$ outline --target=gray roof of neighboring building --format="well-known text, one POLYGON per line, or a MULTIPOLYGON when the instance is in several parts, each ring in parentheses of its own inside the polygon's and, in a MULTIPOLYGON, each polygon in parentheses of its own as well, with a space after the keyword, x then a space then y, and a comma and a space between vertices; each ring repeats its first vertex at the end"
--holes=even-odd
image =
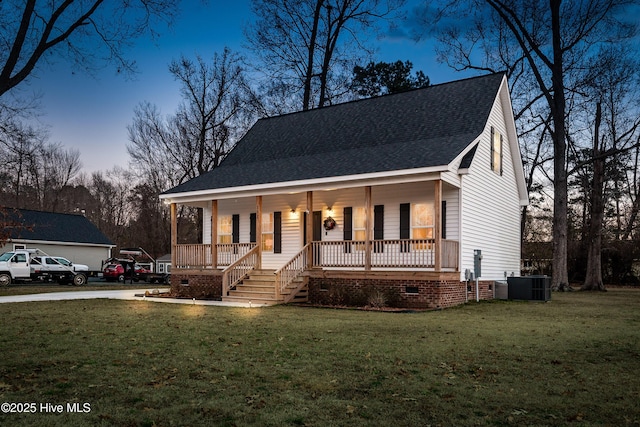
POLYGON ((20 228, 12 228, 10 235, 12 239, 33 240, 52 242, 59 242, 80 243, 100 245, 114 245, 112 241, 105 236, 99 229, 84 216, 75 214, 57 213, 20 209, 5 208, 5 220, 10 219, 22 225, 20 228))
POLYGON ((466 79, 401 93, 345 103, 323 108, 258 120, 217 168, 165 192, 167 194, 340 176, 447 165, 467 147, 483 131, 504 76, 500 73, 466 79))

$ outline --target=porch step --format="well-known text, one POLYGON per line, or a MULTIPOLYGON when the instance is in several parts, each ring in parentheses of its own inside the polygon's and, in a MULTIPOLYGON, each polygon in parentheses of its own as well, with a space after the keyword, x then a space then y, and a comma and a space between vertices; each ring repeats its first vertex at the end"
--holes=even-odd
POLYGON ((308 302, 308 280, 302 277, 298 277, 285 289, 281 293, 285 299, 293 292, 297 289, 300 288, 289 302, 293 303, 304 302, 308 302))
POLYGON ((223 296, 223 301, 246 302, 250 302, 257 305, 273 305, 278 303, 275 297, 275 270, 254 270, 247 279, 245 279, 232 290, 230 290, 228 296, 223 296))
POLYGON ((283 290, 281 298, 278 301, 275 296, 275 270, 255 270, 250 273, 249 277, 245 279, 232 290, 229 291, 229 295, 221 297, 223 301, 227 301, 251 303, 257 305, 273 305, 281 303, 284 297, 288 296, 296 289, 302 286, 293 298, 291 302, 304 302, 308 301, 308 288, 304 278, 300 277, 295 280, 287 289, 283 290))

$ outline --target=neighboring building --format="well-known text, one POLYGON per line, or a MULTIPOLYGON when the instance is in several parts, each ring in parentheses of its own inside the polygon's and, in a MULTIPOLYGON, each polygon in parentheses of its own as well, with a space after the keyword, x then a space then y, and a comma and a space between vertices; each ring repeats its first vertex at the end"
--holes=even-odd
POLYGON ((481 298, 493 297, 493 281, 520 274, 520 210, 529 203, 506 76, 494 74, 257 121, 218 168, 163 193, 160 198, 172 205, 172 292, 193 297, 216 297, 269 303, 289 301, 300 292, 313 302, 324 302, 329 294, 362 293, 364 289, 378 289, 395 296, 397 306, 439 308, 462 303, 476 292, 467 293, 465 270, 474 270, 474 250, 482 250, 481 298), (176 206, 180 204, 203 209, 203 244, 177 244, 176 206))
POLYGON ((10 238, 4 245, 0 246, 0 251, 5 252, 17 249, 32 248, 37 248, 50 255, 64 257, 75 263, 88 265, 91 271, 101 271, 103 261, 111 258, 111 250, 115 245, 92 223, 84 215, 45 212, 32 210, 6 208, 6 220, 11 220, 21 226, 12 228, 9 233, 10 238))
POLYGON ((162 256, 156 259, 155 272, 161 274, 170 273, 171 271, 171 255, 170 253, 162 256))

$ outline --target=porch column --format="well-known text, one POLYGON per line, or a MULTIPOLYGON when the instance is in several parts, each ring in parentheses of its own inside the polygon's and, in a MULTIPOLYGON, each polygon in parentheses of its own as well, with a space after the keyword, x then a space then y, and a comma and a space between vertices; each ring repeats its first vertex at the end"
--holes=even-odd
POLYGON ((256 268, 261 270, 262 266, 262 196, 256 196, 256 234, 257 256, 257 261, 256 268))
POLYGON ((441 258, 442 250, 442 180, 436 180, 434 183, 434 238, 435 242, 434 255, 434 268, 436 272, 441 271, 442 262, 441 258))
POLYGON ((211 203, 211 261, 213 269, 217 269, 218 265, 217 249, 218 231, 218 200, 212 200, 211 203))
POLYGON ((310 244, 310 248, 307 257, 307 267, 311 268, 313 264, 313 246, 311 242, 313 241, 313 191, 307 191, 306 210, 307 213, 306 218, 306 242, 310 244))
POLYGON ((177 220, 176 203, 170 203, 171 234, 171 267, 176 269, 177 263, 177 253, 176 255, 177 247, 177 220))
POLYGON ((371 270, 371 254, 372 250, 371 239, 371 230, 373 222, 372 215, 371 186, 365 186, 365 270, 367 271, 371 270))

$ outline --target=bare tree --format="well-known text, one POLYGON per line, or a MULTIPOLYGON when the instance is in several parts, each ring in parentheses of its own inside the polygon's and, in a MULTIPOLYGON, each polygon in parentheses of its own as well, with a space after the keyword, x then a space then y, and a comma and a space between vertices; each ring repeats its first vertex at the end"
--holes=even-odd
POLYGON ((54 58, 62 58, 83 68, 90 69, 100 66, 106 62, 115 63, 119 72, 129 72, 134 70, 135 62, 124 57, 124 50, 136 38, 145 33, 155 34, 154 27, 160 22, 169 23, 177 11, 178 2, 167 0, 142 1, 67 0, 55 2, 39 2, 35 0, 5 0, 0 3, 0 97, 17 86, 30 76, 39 65, 54 58))
MULTIPOLYGON (((588 53, 602 43, 623 39, 632 35, 635 28, 635 23, 623 22, 622 8, 634 1, 630 0, 609 0, 603 1, 583 0, 564 3, 560 0, 469 0, 442 3, 437 16, 441 23, 453 16, 472 19, 482 29, 488 15, 495 14, 506 27, 505 39, 516 46, 528 73, 532 75, 538 92, 548 108, 550 120, 548 129, 553 147, 553 279, 553 288, 557 290, 569 290, 567 260, 568 224, 567 163, 567 82, 580 80, 578 75, 587 64, 588 53)), ((460 49, 462 59, 473 63, 473 44, 469 50, 460 49)), ((456 42, 461 46, 466 43, 458 37, 456 42)), ((468 20, 462 19, 465 24, 469 24, 468 20)), ((475 40, 484 40, 480 36, 475 40)))
POLYGON ((128 128, 130 143, 126 146, 132 160, 131 165, 142 176, 151 177, 157 191, 161 191, 195 177, 216 167, 247 129, 250 111, 247 107, 251 96, 249 88, 245 81, 240 57, 226 48, 221 55, 215 54, 210 65, 198 56, 195 62, 184 57, 171 63, 169 70, 180 83, 183 100, 175 115, 163 117, 155 106, 148 103, 141 104, 135 109, 133 122, 128 128))
POLYGON ((392 19, 405 0, 253 0, 252 9, 257 18, 245 31, 249 47, 261 61, 261 69, 268 73, 268 79, 284 82, 291 91, 290 96, 300 96, 300 109, 305 110, 326 105, 348 92, 348 83, 344 76, 350 76, 353 67, 371 55, 372 49, 366 47, 365 39, 374 33, 377 25, 384 19, 392 19))

